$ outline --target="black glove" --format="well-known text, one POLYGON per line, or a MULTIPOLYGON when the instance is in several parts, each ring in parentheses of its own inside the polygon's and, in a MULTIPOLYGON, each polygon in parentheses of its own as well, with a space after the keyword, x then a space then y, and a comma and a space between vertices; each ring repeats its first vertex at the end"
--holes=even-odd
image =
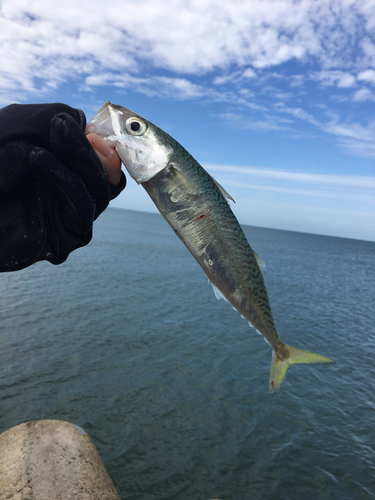
POLYGON ((0 271, 8 271, 21 269, 41 260, 47 260, 53 264, 59 264, 66 260, 70 252, 89 243, 92 237, 93 221, 105 210, 110 200, 114 198, 124 189, 126 181, 123 172, 119 186, 112 186, 99 159, 84 134, 86 120, 83 112, 63 104, 56 103, 35 105, 10 105, 0 110, 0 271))

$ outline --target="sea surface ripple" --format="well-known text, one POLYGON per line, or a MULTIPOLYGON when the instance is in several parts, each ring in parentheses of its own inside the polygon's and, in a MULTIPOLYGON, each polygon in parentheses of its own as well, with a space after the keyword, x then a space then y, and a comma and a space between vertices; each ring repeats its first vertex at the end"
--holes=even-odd
POLYGON ((291 366, 280 393, 268 394, 268 383, 271 349, 226 302, 217 301, 202 270, 159 215, 109 208, 96 222, 93 241, 86 247, 75 251, 62 266, 39 263, 28 269, 0 275, 0 433, 26 420, 61 419, 77 424, 90 434, 123 500, 207 500, 217 498, 224 500, 375 499, 375 258, 375 243, 244 226, 249 242, 266 263, 265 279, 278 329, 286 343, 329 356, 337 362, 333 365, 291 366))

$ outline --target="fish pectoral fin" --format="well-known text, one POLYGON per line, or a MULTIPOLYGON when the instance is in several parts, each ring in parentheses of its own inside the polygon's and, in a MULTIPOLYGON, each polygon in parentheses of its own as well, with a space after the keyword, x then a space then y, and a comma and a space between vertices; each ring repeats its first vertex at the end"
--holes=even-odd
POLYGON ((279 391, 289 366, 293 364, 309 364, 330 363, 334 363, 333 360, 325 356, 300 349, 284 344, 282 344, 283 357, 284 359, 279 358, 273 350, 272 357, 270 375, 269 388, 270 392, 279 391))
POLYGON ((219 190, 223 195, 223 196, 232 201, 235 203, 235 201, 231 196, 216 180, 207 172, 207 173, 211 179, 215 184, 219 190))

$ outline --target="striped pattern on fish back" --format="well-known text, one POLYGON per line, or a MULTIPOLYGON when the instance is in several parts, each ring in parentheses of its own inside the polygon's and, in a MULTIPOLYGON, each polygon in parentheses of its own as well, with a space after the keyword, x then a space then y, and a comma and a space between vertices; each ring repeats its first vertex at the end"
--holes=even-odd
POLYGON ((168 169, 143 185, 162 214, 202 267, 212 282, 235 308, 273 345, 279 338, 276 330, 264 280, 253 251, 249 244, 243 231, 224 196, 210 176, 183 147, 167 134, 159 129, 160 133, 173 149, 168 169))

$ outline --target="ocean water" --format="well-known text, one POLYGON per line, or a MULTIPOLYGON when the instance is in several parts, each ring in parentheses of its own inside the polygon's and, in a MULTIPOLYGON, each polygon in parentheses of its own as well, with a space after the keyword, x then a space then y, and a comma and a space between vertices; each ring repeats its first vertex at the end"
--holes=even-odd
POLYGON ((332 357, 335 365, 291 366, 280 393, 268 394, 268 383, 271 349, 227 303, 216 299, 204 273, 160 216, 110 208, 97 220, 93 242, 72 254, 62 266, 39 263, 26 270, 0 274, 0 433, 25 421, 37 419, 61 419, 80 425, 90 434, 123 500, 205 500, 370 499, 375 498, 375 243, 250 227, 243 227, 251 245, 266 262, 265 279, 278 329, 286 343, 332 357))

